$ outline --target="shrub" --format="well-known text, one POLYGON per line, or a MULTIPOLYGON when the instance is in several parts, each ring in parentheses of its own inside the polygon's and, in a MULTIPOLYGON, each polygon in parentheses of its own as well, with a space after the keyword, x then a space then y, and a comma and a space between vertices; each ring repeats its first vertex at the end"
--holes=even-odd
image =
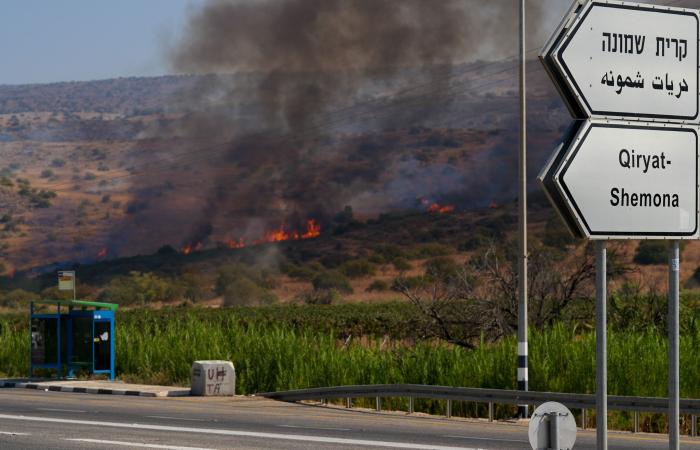
POLYGON ((453 258, 449 257, 438 257, 428 260, 425 264, 425 272, 426 276, 433 277, 436 279, 441 279, 446 280, 452 278, 459 271, 459 266, 453 258))
POLYGON ((224 299, 224 306, 240 306, 265 305, 274 303, 277 299, 275 295, 268 290, 259 286, 249 278, 240 277, 234 280, 226 286, 223 293, 224 299))
POLYGON ((449 246, 437 243, 432 243, 428 244, 424 244, 417 248, 412 252, 412 256, 418 259, 423 258, 427 258, 441 256, 445 256, 454 253, 454 249, 449 246))
POLYGON ((276 283, 268 271, 246 265, 239 263, 234 263, 221 268, 216 281, 215 292, 220 295, 224 295, 228 286, 241 279, 247 279, 263 289, 270 289, 275 287, 276 283))
POLYGON ((110 281, 106 288, 99 294, 99 300, 122 305, 135 304, 145 304, 157 301, 168 301, 176 299, 176 292, 171 281, 164 279, 153 273, 144 273, 132 271, 128 276, 116 278, 110 281))
POLYGON ((383 292, 388 290, 389 286, 387 282, 386 281, 377 279, 378 280, 375 280, 370 284, 366 290, 368 292, 383 292))
POLYGON ((31 300, 35 300, 39 297, 36 294, 19 289, 16 289, 11 291, 0 297, 0 304, 7 307, 12 308, 19 308, 23 306, 28 306, 28 304, 31 300))
POLYGON ((488 246, 491 240, 486 236, 480 233, 476 233, 458 246, 458 250, 463 252, 476 250, 488 246))
POLYGON ((401 272, 406 271, 407 271, 413 268, 409 261, 404 258, 396 258, 393 262, 394 269, 401 272))
POLYGON ((634 256, 634 262, 638 264, 647 265, 658 264, 662 264, 667 261, 668 243, 664 241, 646 240, 639 243, 634 256))
POLYGON ((53 159, 51 163, 52 167, 57 168, 59 168, 65 166, 65 162, 63 159, 57 158, 55 159, 53 159))
POLYGON ((354 292, 346 276, 339 272, 334 270, 329 270, 319 274, 312 280, 312 284, 315 290, 337 290, 339 293, 350 294, 354 292))
POLYGON ((374 275, 375 271, 375 266, 368 261, 364 259, 355 259, 357 260, 346 261, 341 267, 341 272, 345 275, 350 278, 361 278, 374 275))
POLYGON ((329 305, 340 299, 341 297, 340 293, 334 289, 322 290, 318 290, 314 289, 303 292, 297 296, 297 300, 299 300, 306 304, 311 305, 329 305))
POLYGON ((291 263, 285 264, 282 267, 282 271, 291 278, 298 280, 305 281, 312 281, 316 275, 320 272, 324 270, 321 264, 315 261, 308 264, 303 265, 299 265, 291 263))

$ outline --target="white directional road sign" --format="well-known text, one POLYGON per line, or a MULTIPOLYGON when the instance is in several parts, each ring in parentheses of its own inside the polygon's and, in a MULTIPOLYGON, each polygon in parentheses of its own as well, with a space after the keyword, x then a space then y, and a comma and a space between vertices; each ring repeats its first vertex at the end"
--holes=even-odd
POLYGON ((564 23, 541 57, 573 112, 577 117, 604 116, 625 119, 642 119, 649 118, 695 122, 699 120, 698 93, 700 19, 698 11, 632 3, 591 0, 573 15, 571 21, 564 23))
POLYGON ((561 199, 559 207, 563 204, 568 210, 563 213, 574 220, 581 234, 589 238, 668 238, 681 239, 698 237, 698 128, 683 126, 661 126, 650 124, 631 125, 608 121, 598 122, 589 120, 582 123, 566 152, 554 160, 542 178, 549 176, 561 199))

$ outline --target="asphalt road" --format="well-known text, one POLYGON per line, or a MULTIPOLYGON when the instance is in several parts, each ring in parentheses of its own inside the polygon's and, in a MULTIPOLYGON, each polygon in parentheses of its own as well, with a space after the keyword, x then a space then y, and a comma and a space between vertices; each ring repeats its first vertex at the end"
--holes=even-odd
MULTIPOLYGON (((288 404, 260 398, 148 398, 35 391, 23 389, 0 389, 0 449, 113 449, 136 448, 191 449, 384 449, 388 448, 417 449, 529 449, 526 425, 512 423, 493 423, 365 411, 297 404, 288 404)), ((658 435, 610 433, 610 449, 667 449, 667 437, 658 435)), ((580 431, 575 449, 595 449, 595 434, 590 431, 580 431)), ((683 448, 700 448, 700 440, 687 438, 682 441, 683 448)))

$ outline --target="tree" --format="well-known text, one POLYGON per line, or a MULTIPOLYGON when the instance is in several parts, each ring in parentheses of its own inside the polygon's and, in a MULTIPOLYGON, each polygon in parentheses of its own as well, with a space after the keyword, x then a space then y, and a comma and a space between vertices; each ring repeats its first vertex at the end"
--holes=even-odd
POLYGON ((468 267, 464 265, 454 269, 451 273, 439 272, 439 266, 428 264, 424 275, 417 277, 400 277, 395 280, 393 289, 405 296, 423 315, 427 317, 432 325, 430 329, 434 336, 453 344, 470 349, 474 349, 483 335, 494 339, 501 335, 496 324, 490 319, 493 315, 483 313, 491 307, 486 301, 478 299, 474 294, 474 279, 468 267))

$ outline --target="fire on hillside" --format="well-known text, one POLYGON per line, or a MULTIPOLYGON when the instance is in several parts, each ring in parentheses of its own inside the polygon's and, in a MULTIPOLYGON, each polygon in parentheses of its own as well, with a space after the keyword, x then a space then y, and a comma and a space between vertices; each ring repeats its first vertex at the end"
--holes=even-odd
POLYGON ((432 213, 444 214, 451 213, 455 211, 455 206, 451 204, 442 205, 436 202, 432 202, 425 198, 420 198, 420 203, 425 207, 427 212, 432 213))
MULTIPOLYGON (((263 236, 257 239, 253 240, 251 245, 258 245, 267 243, 280 242, 294 240, 305 240, 319 237, 321 233, 321 227, 315 219, 308 219, 306 223, 306 229, 302 231, 285 229, 285 225, 281 224, 277 229, 266 232, 263 236)), ((243 238, 233 239, 228 239, 223 242, 224 246, 231 249, 237 249, 246 247, 247 245, 243 238)), ((203 247, 203 242, 189 243, 180 250, 185 256, 195 251, 200 251, 203 247)))

